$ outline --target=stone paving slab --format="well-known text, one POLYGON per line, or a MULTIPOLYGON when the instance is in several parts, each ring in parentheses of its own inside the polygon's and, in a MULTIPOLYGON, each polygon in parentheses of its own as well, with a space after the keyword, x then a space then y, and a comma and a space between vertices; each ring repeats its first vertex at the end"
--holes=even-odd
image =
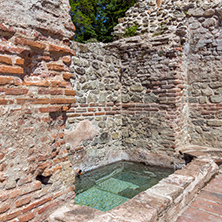
POLYGON ((222 222, 222 174, 219 174, 206 185, 200 192, 197 196, 197 197, 182 214, 179 218, 178 216, 177 222, 222 222))

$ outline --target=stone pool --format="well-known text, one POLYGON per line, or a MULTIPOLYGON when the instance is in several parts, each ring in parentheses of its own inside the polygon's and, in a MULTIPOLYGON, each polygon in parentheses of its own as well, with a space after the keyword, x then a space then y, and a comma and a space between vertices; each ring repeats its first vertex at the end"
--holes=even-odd
POLYGON ((105 212, 110 210, 118 206, 123 203, 132 198, 141 192, 148 189, 156 184, 162 179, 173 173, 172 169, 150 166, 140 163, 125 161, 121 161, 116 163, 115 163, 101 167, 85 173, 80 176, 81 177, 76 177, 76 192, 75 203, 79 205, 83 205, 94 208, 101 211, 105 212))
MULTIPOLYGON (((194 159, 180 170, 177 170, 172 174, 161 180, 155 185, 141 192, 125 202, 106 212, 85 205, 80 205, 76 204, 72 201, 66 203, 51 214, 48 219, 48 222, 65 222, 69 221, 88 222, 124 222, 128 221, 141 222, 165 222, 167 221, 174 222, 181 213, 193 199, 200 190, 218 171, 218 166, 215 162, 213 157, 207 155, 205 156, 200 156, 194 159)), ((129 181, 123 181, 130 184, 132 190, 132 184, 137 185, 134 180, 129 181)), ((77 187, 77 196, 84 192, 85 188, 81 190, 77 187)), ((119 180, 115 171, 119 168, 115 168, 113 176, 110 177, 119 180), (115 173, 116 177, 113 177, 115 173)), ((101 176, 104 180, 106 176, 105 174, 101 176)), ((144 169, 149 168, 149 166, 144 166, 144 169)), ((124 194, 123 190, 118 193, 124 194)), ((105 170, 109 171, 108 166, 105 170)), ((95 185, 95 184, 90 188, 91 190, 95 185)), ((130 168, 128 165, 128 171, 130 168)))

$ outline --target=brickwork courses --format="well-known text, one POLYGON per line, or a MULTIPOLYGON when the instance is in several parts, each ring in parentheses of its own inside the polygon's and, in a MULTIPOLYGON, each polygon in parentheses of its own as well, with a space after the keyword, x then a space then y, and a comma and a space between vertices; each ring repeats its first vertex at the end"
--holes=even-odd
POLYGON ((74 172, 69 161, 64 139, 64 124, 67 118, 66 112, 75 101, 74 96, 76 92, 72 89, 70 81, 71 75, 69 65, 75 52, 68 47, 69 39, 73 38, 75 29, 69 17, 69 6, 68 1, 33 1, 16 3, 15 1, 0 1, 0 108, 0 121, 1 125, 0 136, 0 221, 43 221, 51 211, 59 206, 74 195, 74 172))
MULTIPOLYGON (((205 155, 205 151, 216 156, 216 163, 222 162, 220 156, 222 144, 221 118, 222 72, 221 67, 222 55, 221 10, 222 6, 220 1, 162 1, 161 8, 156 8, 154 1, 139 1, 126 13, 126 17, 119 19, 119 23, 114 29, 116 41, 106 44, 101 43, 81 44, 72 41, 75 29, 69 14, 70 8, 68 0, 32 0, 28 1, 0 1, 0 41, 0 212, 0 221, 43 221, 57 208, 64 205, 75 196, 75 168, 86 170, 120 160, 129 160, 143 162, 147 164, 177 168, 185 164, 179 151, 193 148, 205 155), (132 21, 136 22, 139 26, 135 36, 128 38, 121 37, 132 21), (73 143, 68 143, 67 135, 71 135, 73 143)), ((214 205, 215 201, 209 198, 219 195, 209 193, 211 184, 221 179, 218 175, 210 184, 201 191, 197 198, 181 216, 186 220, 195 208, 207 212, 218 218, 217 210, 221 206, 214 205), (203 208, 210 202, 213 210, 203 208)), ((188 180, 190 190, 195 183, 195 193, 218 171, 215 164, 210 158, 204 161, 204 169, 198 161, 194 163, 194 180, 188 180), (197 185, 199 176, 202 184, 197 185)), ((143 200, 139 199, 140 204, 154 222, 157 217, 166 218, 150 206, 144 206, 143 200)), ((180 211, 185 202, 193 198, 194 193, 189 191, 189 198, 182 201, 184 185, 181 181, 177 199, 180 211)), ((173 218, 177 209, 173 202, 174 207, 166 217, 173 218)), ((139 203, 135 200, 125 206, 131 212, 133 204, 139 203)), ((116 211, 122 221, 122 205, 116 211)), ((162 189, 161 184, 152 189, 156 192, 162 189)), ((116 218, 115 213, 106 217, 116 218)), ((165 180, 166 185, 172 180, 165 180)), ((185 168, 182 172, 189 174, 185 168)), ((178 180, 174 174, 173 179, 178 180)), ((103 215, 99 218, 103 221, 103 215)))

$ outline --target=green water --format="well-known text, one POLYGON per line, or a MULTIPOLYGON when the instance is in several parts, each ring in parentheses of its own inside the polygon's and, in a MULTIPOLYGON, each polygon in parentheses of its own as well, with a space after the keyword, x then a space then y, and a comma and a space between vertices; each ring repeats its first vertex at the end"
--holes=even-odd
POLYGON ((139 163, 125 161, 121 161, 116 163, 104 166, 88 172, 82 174, 79 178, 76 176, 76 195, 75 200, 76 204, 80 205, 84 205, 100 210, 104 212, 112 209, 138 194, 139 193, 155 185, 162 179, 173 173, 173 170, 164 168, 150 166, 139 163))

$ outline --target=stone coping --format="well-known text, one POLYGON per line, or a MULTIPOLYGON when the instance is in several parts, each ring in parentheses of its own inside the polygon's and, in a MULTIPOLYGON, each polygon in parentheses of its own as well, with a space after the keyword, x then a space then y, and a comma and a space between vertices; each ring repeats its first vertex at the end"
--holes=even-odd
POLYGON ((202 157, 209 156, 219 165, 221 165, 222 163, 222 153, 220 148, 216 148, 200 146, 196 145, 191 145, 189 146, 184 147, 186 148, 182 148, 178 151, 181 153, 189 156, 194 158, 198 157, 202 157))
POLYGON ((174 173, 163 179, 156 185, 137 195, 131 199, 111 210, 106 212, 102 212, 98 210, 90 208, 86 206, 80 206, 70 202, 65 204, 63 207, 57 210, 48 218, 47 222, 64 221, 64 222, 71 221, 79 221, 83 222, 87 221, 94 222, 106 222, 104 221, 121 222, 133 221, 137 222, 144 221, 148 222, 161 221, 175 221, 177 217, 200 190, 218 171, 218 166, 211 157, 204 156, 196 158, 182 169, 174 172, 174 173))

